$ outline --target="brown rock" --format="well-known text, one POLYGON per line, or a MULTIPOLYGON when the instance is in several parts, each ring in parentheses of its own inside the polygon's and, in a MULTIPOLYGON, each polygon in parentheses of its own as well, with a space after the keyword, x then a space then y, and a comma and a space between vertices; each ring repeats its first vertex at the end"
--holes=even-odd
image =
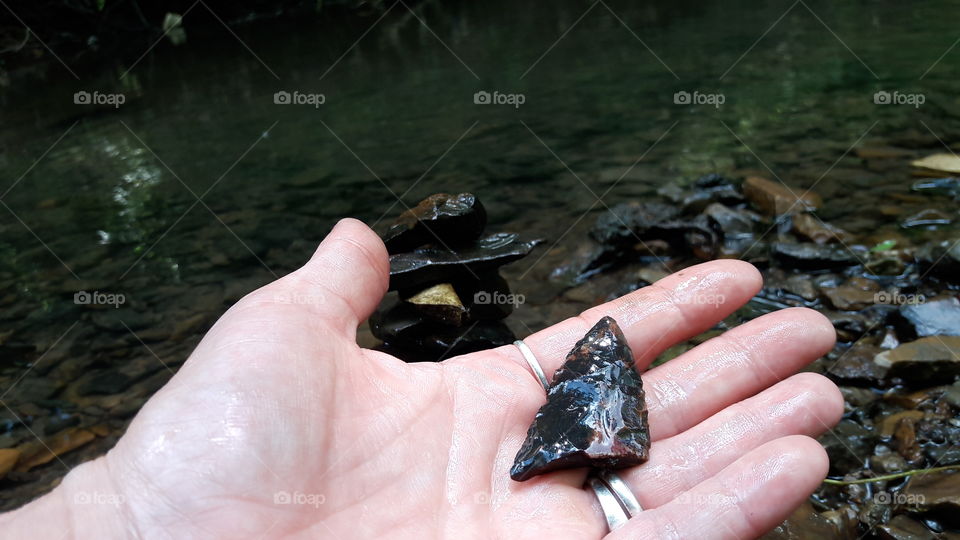
POLYGON ((876 364, 889 369, 888 376, 901 379, 911 383, 934 383, 951 380, 960 373, 960 336, 933 336, 923 338, 901 345, 897 348, 879 353, 874 360, 876 364))
POLYGON ((818 244, 824 244, 830 242, 847 242, 851 239, 849 233, 840 228, 822 221, 811 214, 807 213, 801 213, 793 217, 793 231, 803 238, 808 239, 818 244))
POLYGON ((746 179, 743 185, 743 192, 747 199, 767 215, 774 216, 797 213, 815 210, 821 206, 822 200, 818 194, 801 189, 789 188, 781 183, 754 176, 746 179))
POLYGON ((927 510, 941 507, 955 511, 960 509, 960 473, 954 472, 939 472, 941 473, 918 474, 911 477, 901 493, 906 496, 911 506, 920 510, 927 510))
POLYGON ((786 520, 770 532, 761 537, 761 540, 817 540, 825 538, 847 538, 842 536, 840 529, 836 524, 816 511, 808 500, 806 501, 786 520))
POLYGON ((837 287, 825 289, 823 291, 832 305, 837 309, 845 311, 858 311, 875 303, 876 293, 872 291, 868 291, 846 284, 837 287))
POLYGON ((96 436, 90 431, 78 428, 68 428, 47 439, 42 445, 39 441, 33 441, 22 445, 18 448, 24 455, 15 469, 19 472, 25 472, 37 466, 45 464, 60 456, 78 448, 92 441, 96 436))
POLYGON ((937 536, 922 524, 902 514, 893 517, 889 523, 877 526, 878 536, 885 540, 936 540, 937 536))
POLYGON ((4 478, 8 472, 12 470, 19 460, 21 456, 21 452, 19 450, 12 448, 6 448, 4 449, 0 449, 0 479, 4 478))
POLYGON ((909 418, 913 419, 915 421, 922 419, 924 416, 924 412, 917 410, 908 410, 892 414, 883 418, 880 422, 880 426, 879 432, 882 437, 887 438, 892 437, 894 434, 897 426, 902 419, 909 418))

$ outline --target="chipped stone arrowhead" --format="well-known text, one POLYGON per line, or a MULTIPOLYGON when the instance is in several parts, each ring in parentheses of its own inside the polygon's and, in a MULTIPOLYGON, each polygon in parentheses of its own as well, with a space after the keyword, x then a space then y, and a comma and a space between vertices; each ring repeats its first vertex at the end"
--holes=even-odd
POLYGON ((645 400, 641 378, 635 369, 633 355, 622 332, 614 319, 605 316, 570 351, 562 367, 556 372, 547 396, 547 402, 540 408, 516 457, 510 475, 515 481, 524 481, 538 475, 557 470, 582 467, 619 468, 640 464, 648 460, 650 441, 645 400))

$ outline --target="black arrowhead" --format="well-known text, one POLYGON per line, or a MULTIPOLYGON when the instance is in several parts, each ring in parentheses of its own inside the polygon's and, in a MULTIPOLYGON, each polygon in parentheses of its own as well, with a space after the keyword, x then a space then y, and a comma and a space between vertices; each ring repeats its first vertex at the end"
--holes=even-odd
POLYGON ((547 402, 541 407, 528 431, 527 438, 518 453, 511 471, 511 479, 524 481, 534 476, 557 470, 582 467, 619 468, 640 464, 648 460, 650 440, 642 381, 635 369, 633 355, 622 332, 614 319, 604 316, 570 351, 563 366, 556 372, 547 396, 547 402))

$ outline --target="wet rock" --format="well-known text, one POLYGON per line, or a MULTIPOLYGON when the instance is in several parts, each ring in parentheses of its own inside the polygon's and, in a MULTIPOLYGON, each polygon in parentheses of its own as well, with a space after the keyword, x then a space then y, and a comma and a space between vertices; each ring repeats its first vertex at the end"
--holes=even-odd
POLYGON ((933 226, 948 225, 953 221, 951 216, 935 209, 925 209, 904 219, 900 225, 904 228, 929 227, 933 226))
POLYGON ((42 442, 38 441, 32 441, 18 448, 22 452, 22 456, 15 470, 22 472, 28 471, 33 468, 47 463, 64 454, 81 447, 95 439, 95 435, 88 430, 77 428, 70 428, 42 442))
POLYGON ((914 191, 928 192, 956 197, 960 194, 960 178, 956 177, 947 177, 943 178, 936 178, 920 180, 916 182, 911 186, 914 191))
POLYGON ((877 365, 888 369, 888 377, 902 380, 910 384, 934 384, 954 381, 955 376, 960 375, 960 337, 952 336, 935 336, 923 338, 901 345, 897 348, 879 353, 874 360, 877 365))
POLYGON ((827 373, 837 379, 855 384, 874 385, 885 379, 887 370, 874 362, 874 358, 881 350, 871 345, 859 343, 842 353, 827 369, 827 373))
POLYGON ((556 470, 583 467, 618 468, 640 464, 648 459, 650 440, 642 381, 634 366, 634 357, 617 323, 611 317, 604 317, 573 347, 562 366, 555 374, 547 396, 547 402, 540 408, 516 457, 510 476, 517 481, 524 481, 534 476, 556 470))
POLYGON ((780 264, 787 267, 808 270, 840 268, 858 264, 859 260, 855 255, 845 248, 811 243, 793 243, 778 242, 771 244, 771 256, 780 264))
POLYGON ((467 279, 478 276, 528 255, 541 240, 522 240, 518 234, 510 233, 498 233, 486 237, 469 246, 454 252, 432 247, 421 248, 408 253, 395 254, 390 257, 390 283, 389 290, 410 289, 438 282, 445 282, 457 279, 467 279))
POLYGON ((742 188, 744 196, 756 207, 769 216, 777 216, 815 210, 821 206, 822 202, 818 194, 798 188, 790 188, 780 183, 756 176, 745 179, 742 188))
POLYGON ((592 240, 582 243, 559 264, 554 268, 549 277, 550 281, 562 286, 575 286, 612 265, 617 261, 617 254, 615 249, 609 246, 602 245, 592 240))
POLYGON ((754 225, 756 220, 746 210, 735 210, 718 203, 713 203, 706 207, 704 213, 713 227, 723 239, 725 248, 732 252, 739 252, 748 247, 754 239, 754 225))
POLYGON ((953 512, 960 510, 960 472, 941 472, 939 473, 920 474, 910 477, 902 492, 914 504, 910 505, 919 510, 943 509, 953 512))
POLYGON ((850 234, 840 228, 827 223, 820 220, 813 215, 808 213, 796 214, 792 219, 793 231, 800 237, 814 242, 818 244, 824 244, 832 242, 846 242, 850 241, 850 234))
POLYGON ((887 446, 881 446, 883 452, 877 451, 874 456, 870 456, 870 466, 872 470, 879 474, 890 474, 900 472, 908 468, 906 460, 899 454, 892 451, 887 446))
POLYGON ((881 437, 888 438, 893 437, 896 431, 897 427, 901 420, 908 418, 913 420, 914 422, 923 418, 925 413, 918 410, 906 410, 886 416, 879 421, 879 433, 881 437))
POLYGON ((647 232, 656 226, 669 222, 678 216, 679 212, 674 206, 657 203, 645 202, 630 202, 617 204, 599 217, 590 233, 591 237, 601 244, 606 245, 631 245, 645 237, 647 232))
POLYGON ((0 480, 2 480, 6 475, 9 472, 15 467, 21 456, 21 452, 18 449, 4 448, 0 450, 0 480))
POLYGON ((456 327, 462 326, 467 317, 467 310, 451 283, 441 283, 427 288, 405 299, 409 303, 426 316, 441 323, 456 327))
POLYGON ((877 526, 878 536, 884 540, 935 540, 939 537, 918 521, 912 519, 905 515, 901 514, 893 517, 888 523, 877 526))
POLYGON ((791 514, 789 518, 780 524, 772 531, 762 536, 760 540, 817 540, 825 538, 844 538, 836 524, 819 513, 815 511, 809 501, 805 501, 800 507, 791 514))
POLYGON ((921 303, 919 302, 901 305, 899 309, 899 314, 902 319, 902 325, 907 335, 913 337, 923 337, 936 335, 955 336, 960 336, 960 301, 955 296, 931 299, 921 303))
POLYGON ((951 240, 937 243, 926 244, 917 250, 916 257, 923 271, 936 275, 952 282, 960 282, 960 240, 955 241, 951 240))
POLYGON ((832 305, 837 309, 845 311, 857 311, 875 303, 876 297, 876 291, 868 290, 849 285, 832 288, 826 288, 822 291, 832 305))
POLYGON ((393 348, 405 350, 409 354, 399 354, 413 360, 439 360, 443 358, 496 347, 512 343, 516 338, 512 331, 501 321, 480 320, 460 328, 431 324, 411 305, 405 302, 399 302, 389 308, 377 311, 369 318, 370 328, 373 335, 393 348))
POLYGON ((832 430, 821 436, 819 440, 824 447, 830 459, 830 467, 831 475, 841 476, 849 472, 861 469, 865 464, 866 457, 870 455, 879 439, 870 430, 851 420, 845 418, 832 430))
POLYGON ((415 249, 429 243, 439 244, 439 248, 455 248, 462 244, 469 243, 480 237, 486 224, 486 212, 478 198, 469 193, 452 194, 439 193, 426 198, 416 206, 401 214, 382 236, 389 254, 395 254, 415 249))

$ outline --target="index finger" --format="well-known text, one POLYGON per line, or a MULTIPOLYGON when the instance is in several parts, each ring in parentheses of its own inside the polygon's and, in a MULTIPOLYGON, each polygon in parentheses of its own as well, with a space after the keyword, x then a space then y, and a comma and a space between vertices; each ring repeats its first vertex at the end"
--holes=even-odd
MULTIPOLYGON (((690 338, 708 329, 743 305, 759 291, 762 285, 761 273, 752 265, 738 260, 716 260, 690 267, 670 275, 651 285, 586 311, 523 339, 533 352, 549 380, 565 360, 566 354, 602 316, 611 316, 617 321, 634 353, 637 370, 641 371, 666 349, 677 342, 690 338)), ((517 347, 510 345, 493 350, 501 357, 517 363, 529 372, 527 364, 517 347)), ((539 384, 531 373, 531 383, 539 384)))

